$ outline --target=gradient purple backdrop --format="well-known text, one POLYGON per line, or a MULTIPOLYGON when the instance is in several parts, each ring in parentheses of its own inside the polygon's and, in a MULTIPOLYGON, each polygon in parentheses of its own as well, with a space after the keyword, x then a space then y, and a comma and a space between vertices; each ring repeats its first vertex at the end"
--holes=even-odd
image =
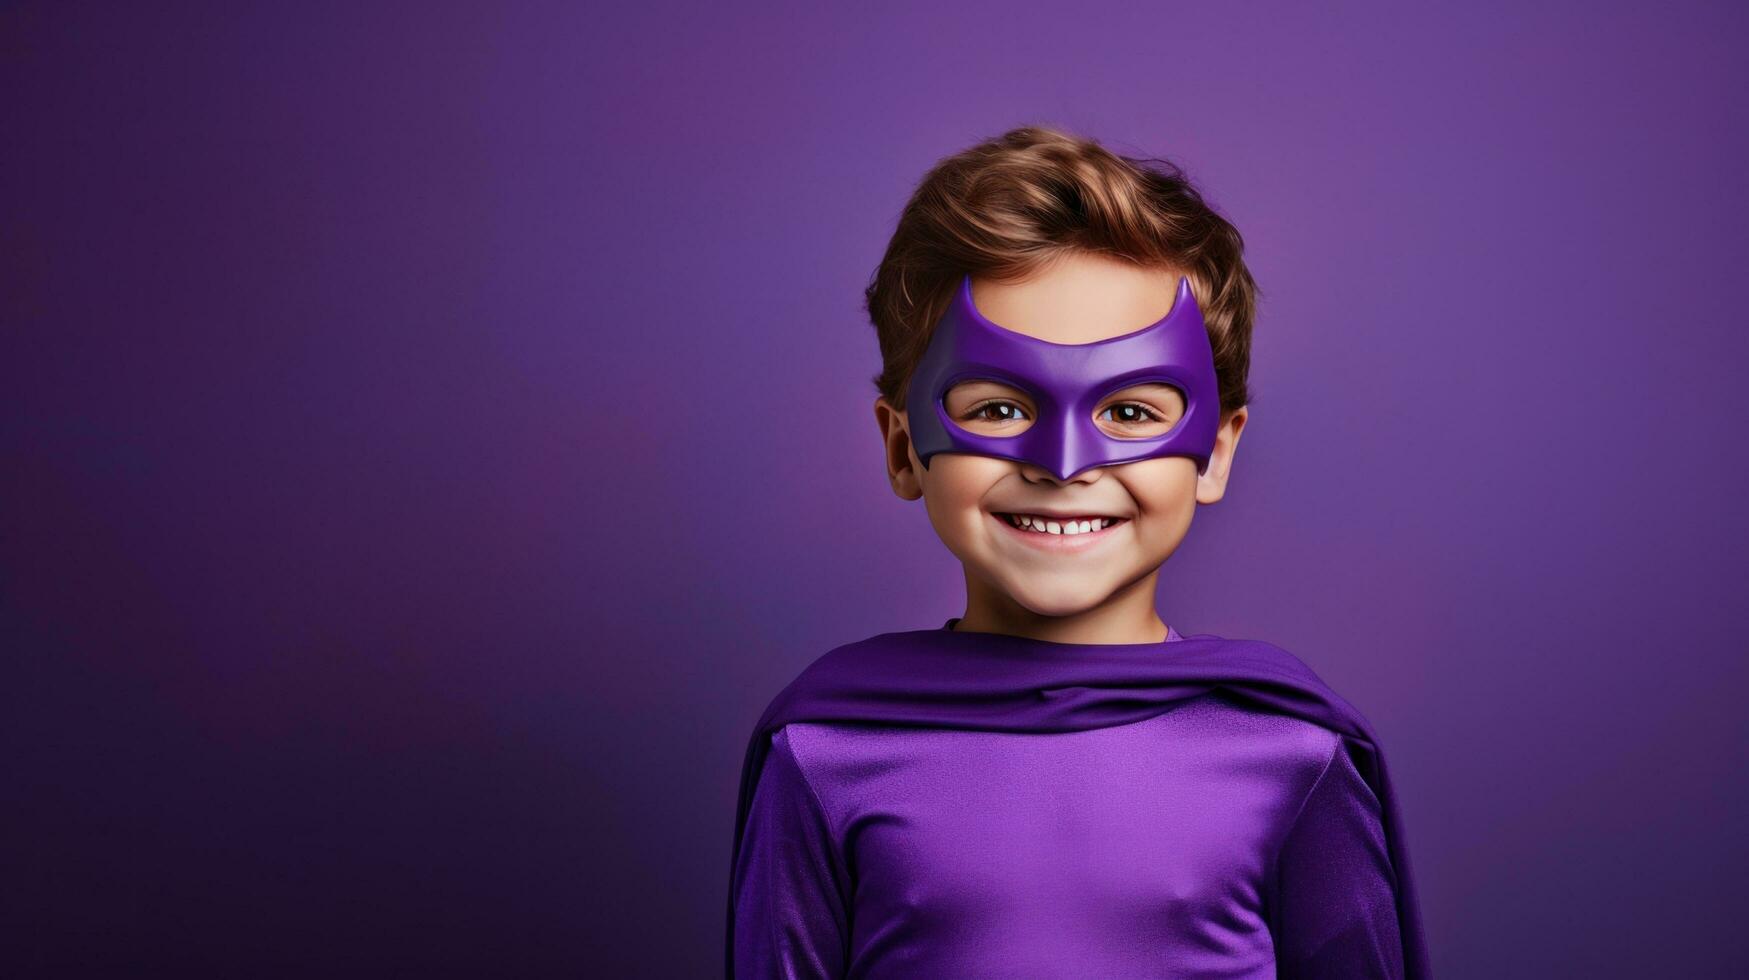
POLYGON ((964 608, 958 569, 917 505, 887 491, 871 404, 879 356, 859 300, 908 192, 935 159, 1023 122, 1053 124, 1182 164, 1241 230, 1261 289, 1251 418, 1226 501, 1204 509, 1162 577, 1161 612, 1179 630, 1268 639, 1298 653, 1376 723, 1400 785, 1437 973, 1448 978, 1728 976, 1745 961, 1745 491, 1746 42, 1745 9, 1732 4, 1208 5, 935 4, 868 12, 674 5, 281 5, 12 5, 0 9, 0 640, 4 804, 0 971, 11 977, 98 973, 712 976, 718 973, 736 780, 749 727, 774 692, 826 648, 884 630, 934 627, 964 608))

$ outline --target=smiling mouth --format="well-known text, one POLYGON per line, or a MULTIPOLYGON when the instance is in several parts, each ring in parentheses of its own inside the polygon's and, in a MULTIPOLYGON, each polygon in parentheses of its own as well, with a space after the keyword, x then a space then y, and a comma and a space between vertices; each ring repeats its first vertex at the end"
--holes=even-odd
POLYGON ((1074 537, 1083 534, 1092 534, 1124 522, 1127 519, 1097 515, 1071 516, 1037 515, 1009 513, 996 513, 996 517, 1021 532, 1031 534, 1074 537))

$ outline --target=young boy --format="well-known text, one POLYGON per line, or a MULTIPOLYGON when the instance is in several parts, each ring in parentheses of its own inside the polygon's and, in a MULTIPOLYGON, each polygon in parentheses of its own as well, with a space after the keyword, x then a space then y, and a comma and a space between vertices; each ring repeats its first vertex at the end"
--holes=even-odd
POLYGON ((1221 500, 1248 412, 1246 383, 1255 286, 1241 258, 1242 239, 1171 166, 1155 169, 1059 131, 1023 127, 940 162, 909 202, 867 296, 884 359, 875 406, 893 491, 923 504, 939 537, 964 566, 966 610, 939 629, 887 633, 828 651, 776 697, 754 730, 743 768, 731 876, 726 966, 730 977, 1426 977, 1429 971, 1396 801, 1371 726, 1295 657, 1267 643, 1177 632, 1155 610, 1158 570, 1186 536, 1196 506, 1221 500))

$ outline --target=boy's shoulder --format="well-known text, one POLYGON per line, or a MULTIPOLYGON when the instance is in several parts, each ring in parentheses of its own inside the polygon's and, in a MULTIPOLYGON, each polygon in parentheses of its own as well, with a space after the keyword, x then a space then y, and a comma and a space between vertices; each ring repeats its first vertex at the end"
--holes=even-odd
MULTIPOLYGON (((1335 693, 1316 671, 1300 656, 1280 645, 1266 640, 1209 633, 1184 633, 1162 646, 1176 655, 1160 662, 1167 673, 1177 664, 1204 671, 1224 664, 1242 672, 1262 672, 1324 691, 1335 693)), ((924 654, 933 649, 952 649, 975 637, 987 639, 990 645, 1029 640, 1004 634, 968 634, 933 628, 883 632, 832 646, 801 667, 791 683, 846 665, 899 652, 924 654)))

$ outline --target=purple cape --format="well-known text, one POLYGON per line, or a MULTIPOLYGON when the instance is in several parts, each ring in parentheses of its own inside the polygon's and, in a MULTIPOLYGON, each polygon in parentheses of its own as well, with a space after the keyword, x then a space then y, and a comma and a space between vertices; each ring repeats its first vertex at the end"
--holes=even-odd
MULTIPOLYGON (((1218 689, 1285 714, 1320 725, 1358 742, 1357 768, 1380 801, 1388 851, 1396 876, 1396 900, 1406 980, 1425 980, 1431 975, 1401 818, 1379 742, 1367 720, 1294 655, 1266 642, 1195 633, 1168 644, 1067 644, 1002 634, 960 632, 944 628, 885 633, 832 649, 815 660, 773 699, 755 726, 743 760, 731 863, 732 880, 754 792, 774 733, 790 722, 838 722, 1028 733, 1083 731, 1137 722, 1165 712, 1176 703, 1218 689)), ((730 889, 725 974, 732 979, 735 902, 730 889)))

